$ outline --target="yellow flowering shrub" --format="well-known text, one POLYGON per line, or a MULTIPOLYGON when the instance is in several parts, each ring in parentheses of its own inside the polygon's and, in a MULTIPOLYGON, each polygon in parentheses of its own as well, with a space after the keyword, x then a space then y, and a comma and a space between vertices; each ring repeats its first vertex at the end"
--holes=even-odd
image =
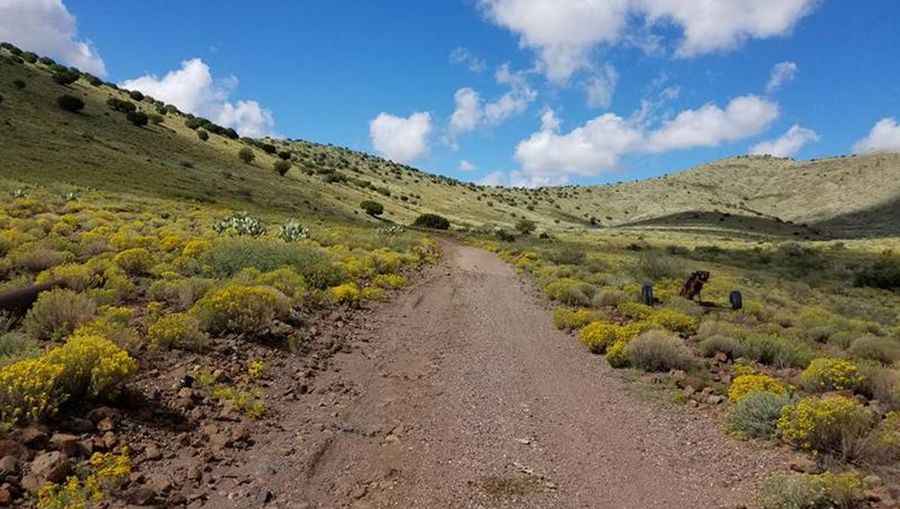
POLYGON ((191 240, 186 243, 182 251, 183 257, 193 258, 197 257, 204 253, 211 247, 211 242, 204 240, 191 240))
POLYGON ((264 416, 266 412, 265 403, 260 399, 258 392, 246 390, 222 384, 214 387, 211 392, 211 396, 215 399, 229 402, 235 409, 251 418, 258 419, 264 416))
POLYGON ((129 322, 133 316, 134 312, 131 308, 111 306, 105 306, 100 309, 100 313, 98 317, 80 326, 73 332, 73 336, 99 336, 109 339, 126 350, 135 351, 139 345, 140 339, 136 331, 129 327, 129 322))
POLYGON ((605 358, 611 367, 618 368, 623 368, 628 366, 629 360, 626 349, 630 340, 620 339, 611 345, 607 350, 605 358))
POLYGON ((264 361, 256 359, 249 362, 247 368, 247 372, 249 377, 253 380, 258 380, 265 374, 266 368, 264 361))
POLYGON ((64 345, 50 350, 43 357, 47 362, 63 367, 59 381, 66 396, 74 398, 111 399, 117 396, 122 384, 137 371, 137 362, 124 350, 108 339, 98 336, 73 336, 64 345))
POLYGON ((827 391, 855 389, 862 381, 858 368, 853 362, 847 360, 834 358, 820 358, 812 361, 809 365, 800 375, 800 381, 805 388, 812 391, 827 391))
POLYGON ((164 349, 175 348, 197 351, 204 349, 208 343, 208 337, 200 328, 200 321, 189 313, 173 313, 161 317, 148 328, 148 338, 153 346, 164 349))
POLYGON ((372 252, 371 256, 376 273, 381 274, 393 273, 398 271, 403 264, 404 260, 400 254, 390 250, 382 248, 372 252))
POLYGON ((778 380, 772 377, 762 374, 747 374, 738 376, 733 380, 729 388, 728 394, 730 401, 735 402, 739 401, 749 394, 755 392, 768 392, 776 394, 785 394, 787 390, 786 386, 778 380))
POLYGON ((580 339, 589 349, 592 353, 603 353, 611 346, 620 341, 626 342, 652 327, 652 324, 645 322, 636 322, 625 325, 620 325, 612 323, 600 321, 596 321, 583 328, 579 334, 580 339))
POLYGON ((118 266, 128 274, 135 275, 146 273, 154 266, 155 261, 150 252, 143 248, 131 248, 123 251, 117 254, 113 260, 118 266))
POLYGON ((273 287, 287 296, 297 299, 301 299, 304 295, 308 285, 303 277, 292 269, 286 267, 258 275, 255 279, 256 284, 260 285, 273 287))
POLYGON ((636 302, 624 302, 616 306, 620 313, 629 318, 643 320, 649 318, 654 313, 654 309, 652 307, 636 302))
POLYGON ((55 411, 59 402, 59 380, 64 367, 48 362, 43 358, 23 360, 7 366, 0 369, 0 424, 32 420, 39 420, 52 415, 55 411))
POLYGON ((206 295, 193 306, 191 312, 199 321, 203 330, 214 332, 256 333, 265 328, 277 317, 287 314, 290 306, 286 297, 273 288, 260 286, 229 285, 206 295))
POLYGON ((406 286, 407 282, 406 278, 399 274, 378 274, 372 281, 373 285, 383 288, 390 288, 394 289, 406 286))
POLYGON ((569 330, 580 329, 591 323, 596 317, 594 312, 589 309, 575 309, 564 307, 559 307, 554 310, 553 320, 555 326, 559 329, 564 329, 569 330))
POLYGON ((332 287, 329 291, 332 300, 337 303, 355 304, 361 299, 361 292, 357 284, 352 282, 350 283, 346 283, 338 286, 332 287))
POLYGON ((856 472, 846 472, 838 474, 826 472, 821 474, 788 474, 780 473, 772 475, 763 482, 758 498, 759 506, 763 509, 784 509, 788 508, 805 509, 834 508, 855 508, 867 506, 863 480, 856 472))
POLYGON ((38 274, 35 282, 39 284, 54 282, 62 282, 66 288, 77 291, 82 291, 98 283, 99 279, 94 272, 89 266, 81 264, 63 264, 51 268, 38 274))
POLYGON ((804 398, 795 404, 784 407, 777 422, 777 428, 786 441, 799 448, 809 449, 823 452, 838 451, 850 438, 864 436, 872 427, 872 415, 870 411, 854 399, 838 395, 822 398, 804 398))
POLYGON ((176 251, 178 249, 182 247, 184 240, 180 235, 174 234, 169 234, 162 237, 159 244, 162 250, 168 252, 176 251))
POLYGON ((361 290, 360 296, 361 300, 368 301, 381 301, 385 300, 385 293, 382 288, 374 287, 366 287, 361 290))
POLYGON ((40 339, 61 340, 70 334, 79 326, 92 319, 96 312, 96 305, 86 295, 65 289, 56 289, 41 293, 24 320, 24 328, 33 338, 40 339))
POLYGON ((63 484, 47 484, 38 491, 38 509, 86 509, 94 507, 105 499, 109 490, 117 489, 128 478, 132 470, 132 464, 127 447, 118 452, 102 453, 94 453, 88 463, 88 468, 81 478, 77 476, 70 476, 63 484))
POLYGON ((675 332, 686 333, 690 333, 695 332, 698 324, 698 319, 680 312, 666 308, 661 308, 654 311, 646 318, 651 322, 664 328, 675 332))

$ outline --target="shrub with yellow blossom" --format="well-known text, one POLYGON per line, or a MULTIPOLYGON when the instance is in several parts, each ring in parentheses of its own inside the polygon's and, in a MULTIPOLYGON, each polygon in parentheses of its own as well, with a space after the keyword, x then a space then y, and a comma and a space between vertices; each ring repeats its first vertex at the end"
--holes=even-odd
POLYGON ((855 439, 864 436, 872 427, 873 416, 870 411, 854 399, 838 395, 821 398, 804 398, 795 404, 784 407, 777 423, 777 427, 783 438, 796 447, 824 452, 839 451, 855 439))
POLYGON ((786 393, 787 387, 778 380, 770 376, 762 374, 746 374, 735 377, 729 388, 728 394, 730 401, 735 402, 739 401, 749 394, 755 392, 768 392, 780 395, 786 393))
POLYGON ((211 332, 255 333, 269 326, 276 317, 286 315, 290 307, 286 297, 273 288, 260 286, 229 285, 206 295, 194 305, 191 312, 200 322, 202 329, 211 332))
POLYGON ((148 328, 148 338, 155 347, 166 349, 171 348, 178 348, 195 351, 203 350, 208 345, 208 337, 200 328, 200 321, 189 313, 174 313, 162 316, 148 328))
POLYGON ((852 362, 844 359, 830 358, 819 358, 812 361, 809 365, 800 375, 801 384, 810 391, 824 392, 829 391, 854 389, 863 381, 857 366, 852 362))

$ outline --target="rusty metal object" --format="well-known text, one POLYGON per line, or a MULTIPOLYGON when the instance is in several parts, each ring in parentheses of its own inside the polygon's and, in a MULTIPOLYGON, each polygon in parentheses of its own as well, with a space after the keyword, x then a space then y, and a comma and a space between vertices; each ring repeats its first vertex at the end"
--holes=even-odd
POLYGON ((690 300, 694 300, 694 298, 699 298, 704 285, 710 279, 710 273, 707 271, 698 271, 692 273, 685 282, 680 292, 681 296, 690 300))
POLYGON ((0 312, 5 312, 12 315, 21 316, 27 313, 42 292, 64 286, 60 281, 54 281, 11 290, 0 294, 0 312))

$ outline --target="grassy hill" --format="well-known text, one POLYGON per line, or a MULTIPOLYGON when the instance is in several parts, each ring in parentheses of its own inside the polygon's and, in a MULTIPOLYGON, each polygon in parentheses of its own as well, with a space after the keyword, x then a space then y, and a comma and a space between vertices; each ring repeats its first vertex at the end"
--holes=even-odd
POLYGON ((577 230, 600 227, 707 230, 807 238, 884 236, 898 233, 900 226, 896 203, 900 193, 900 155, 890 154, 806 161, 756 156, 729 158, 675 174, 643 181, 596 186, 525 189, 484 187, 434 175, 362 152, 300 140, 236 139, 210 132, 206 141, 199 138, 195 119, 148 97, 136 100, 127 92, 86 75, 66 86, 52 79, 61 70, 53 64, 20 62, 7 50, 1 50, 0 117, 2 177, 27 185, 83 186, 133 194, 193 201, 230 208, 373 221, 358 210, 360 201, 372 199, 385 204, 385 220, 407 224, 424 211, 446 215, 457 228, 509 227, 522 217, 536 222, 541 230, 577 230), (147 126, 137 127, 106 104, 110 98, 131 102, 152 118, 147 126), (77 115, 61 110, 55 102, 63 93, 81 98, 87 106, 77 115), (283 177, 273 169, 280 155, 291 161, 291 167, 283 177), (237 158, 242 148, 250 148, 256 157, 249 165, 237 158))

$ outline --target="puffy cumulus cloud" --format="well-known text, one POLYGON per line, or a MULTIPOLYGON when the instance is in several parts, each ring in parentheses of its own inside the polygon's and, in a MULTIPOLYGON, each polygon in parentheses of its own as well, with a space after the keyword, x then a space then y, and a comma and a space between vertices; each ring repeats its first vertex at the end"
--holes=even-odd
POLYGON ((607 64, 598 72, 593 75, 586 83, 585 88, 587 95, 587 102, 590 107, 607 109, 611 105, 613 96, 618 82, 618 73, 612 66, 607 64))
POLYGON ((386 113, 381 113, 370 122, 370 137, 374 147, 379 153, 392 160, 403 163, 408 163, 426 154, 429 148, 429 139, 432 129, 432 121, 430 113, 424 112, 416 112, 405 118, 396 116, 386 113))
POLYGON ((794 155, 806 145, 815 142, 819 141, 819 135, 814 131, 795 124, 782 136, 774 140, 764 141, 753 146, 749 151, 750 154, 766 154, 779 157, 790 157, 794 155))
POLYGON ((457 47, 450 53, 450 61, 455 64, 465 65, 470 71, 478 73, 483 72, 487 67, 486 62, 473 54, 467 49, 463 47, 457 47))
POLYGON ((510 70, 509 66, 505 64, 496 71, 495 78, 499 84, 510 86, 510 90, 494 101, 485 103, 477 91, 468 87, 457 90, 454 95, 455 109, 451 116, 448 129, 449 133, 448 140, 451 146, 455 145, 455 139, 460 135, 484 126, 494 126, 502 123, 509 118, 525 111, 528 107, 537 97, 537 92, 530 87, 524 73, 510 70))
POLYGON ((695 110, 685 110, 653 128, 653 115, 647 113, 646 107, 627 118, 611 113, 601 115, 566 133, 559 132, 559 122, 551 110, 545 111, 541 121, 541 129, 519 143, 515 151, 515 157, 522 167, 517 175, 509 174, 511 185, 547 185, 565 183, 571 176, 591 176, 616 169, 622 156, 633 153, 658 153, 672 150, 714 146, 756 135, 778 117, 778 105, 752 95, 732 99, 724 109, 710 103, 695 110))
POLYGON ((477 169, 476 165, 466 160, 461 160, 457 168, 461 171, 468 172, 473 171, 477 169))
POLYGON ((680 28, 683 36, 677 45, 676 54, 685 57, 732 49, 751 38, 767 38, 786 34, 818 5, 819 0, 728 0, 710 1, 688 0, 479 0, 480 9, 488 20, 517 34, 521 46, 535 51, 538 66, 551 82, 564 85, 579 70, 590 69, 592 53, 599 47, 623 44, 640 47, 651 52, 658 52, 663 42, 650 30, 661 27, 664 31, 670 24, 680 28))
POLYGON ((696 110, 687 110, 679 113, 674 119, 664 122, 662 126, 650 135, 647 141, 648 150, 654 152, 662 152, 675 149, 716 146, 724 142, 734 141, 758 134, 767 127, 778 117, 779 109, 776 103, 752 95, 733 98, 724 109, 709 103, 696 110))
POLYGON ((120 87, 131 90, 138 90, 159 100, 175 105, 181 110, 205 117, 217 124, 235 129, 243 136, 257 137, 271 134, 274 124, 273 114, 255 101, 229 101, 229 97, 238 84, 237 78, 231 77, 219 81, 215 80, 208 65, 199 58, 183 61, 180 68, 169 72, 161 78, 155 75, 147 75, 120 83, 120 87))
POLYGON ((90 42, 79 38, 76 18, 71 15, 61 0, 0 0, 0 41, 11 42, 27 50, 51 57, 81 70, 101 76, 106 76, 106 71, 104 61, 90 42))
POLYGON ((766 86, 766 93, 771 94, 773 93, 783 85, 793 80, 797 73, 798 67, 796 63, 788 61, 776 64, 771 71, 769 80, 766 86))
POLYGON ((900 126, 894 118, 884 118, 875 124, 867 136, 856 143, 853 148, 853 152, 862 154, 884 152, 900 152, 900 126))

